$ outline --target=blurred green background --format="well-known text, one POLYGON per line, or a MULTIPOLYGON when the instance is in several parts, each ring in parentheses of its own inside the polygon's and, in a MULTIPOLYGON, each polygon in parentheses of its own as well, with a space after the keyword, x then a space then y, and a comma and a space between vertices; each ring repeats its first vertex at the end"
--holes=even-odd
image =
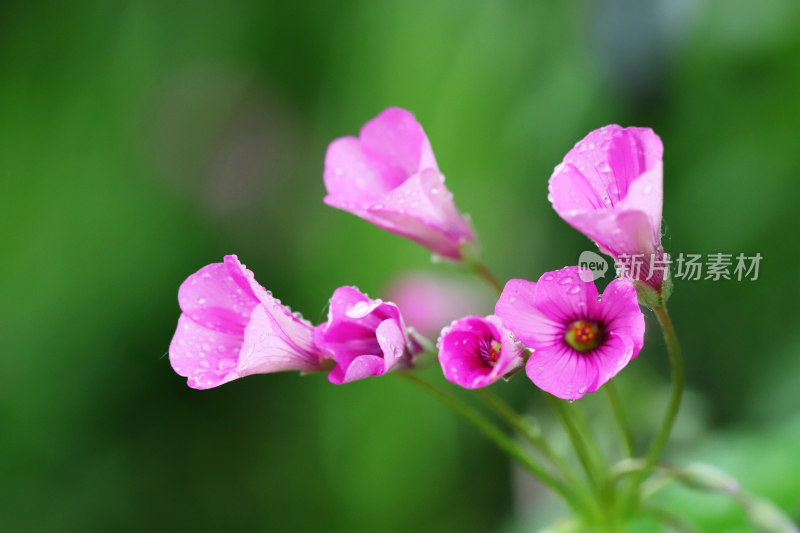
MULTIPOLYGON (((317 324, 325 317, 327 299, 336 286, 353 283, 378 298, 395 275, 410 269, 452 274, 451 265, 431 264, 429 251, 321 204, 323 155, 330 139, 351 133, 390 104, 409 108, 424 125, 460 210, 471 214, 497 276, 529 278, 571 263, 592 244, 558 218, 546 200, 547 178, 569 148, 592 129, 611 122, 653 127, 665 142, 665 246, 669 252, 763 254, 758 281, 678 282, 670 305, 686 356, 688 395, 668 456, 675 462, 709 459, 738 477, 748 490, 771 499, 800 520, 800 362, 797 207, 800 196, 800 4, 795 1, 606 0, 573 2, 387 0, 320 2, 3 2, 0 7, 0 341, 4 382, 0 395, 0 530, 12 532, 101 531, 271 531, 282 532, 529 531, 557 512, 491 445, 425 393, 391 376, 335 387, 322 376, 258 375, 208 391, 193 391, 171 370, 166 352, 179 314, 176 292, 186 275, 235 252, 277 296, 317 324)), ((617 379, 643 447, 662 413, 669 380, 664 345, 651 315, 645 351, 617 379)), ((718 497, 698 498, 677 490, 662 498, 705 531, 749 531, 738 509, 718 497)), ((495 386, 509 401, 549 422, 542 395, 524 378, 495 386)), ((615 436, 603 417, 604 397, 582 400, 602 440, 615 436)))

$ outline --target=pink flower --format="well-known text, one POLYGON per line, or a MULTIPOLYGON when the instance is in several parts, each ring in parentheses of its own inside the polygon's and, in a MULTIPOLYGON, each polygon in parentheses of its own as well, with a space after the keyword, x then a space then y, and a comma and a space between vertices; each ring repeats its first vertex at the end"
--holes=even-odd
POLYGON ((328 147, 325 160, 324 180, 328 195, 323 200, 329 205, 352 213, 386 230, 408 238, 425 246, 441 256, 458 260, 462 259, 462 245, 474 244, 475 238, 469 224, 456 208, 452 194, 444 185, 444 176, 440 173, 428 139, 421 126, 408 111, 398 108, 388 108, 363 126, 358 137, 344 137, 334 140, 328 147))
POLYGON ((212 388, 232 380, 252 374, 295 370, 306 372, 320 370, 321 353, 313 344, 313 326, 294 315, 255 281, 253 274, 240 263, 235 255, 227 255, 223 262, 207 265, 187 278, 179 289, 178 300, 182 310, 177 329, 169 348, 170 361, 175 372, 188 378, 189 387, 200 389, 212 388))
POLYGON ((353 287, 341 287, 336 289, 330 300, 328 321, 318 326, 315 331, 314 341, 322 349, 327 351, 336 364, 327 377, 332 384, 340 384, 368 377, 381 375, 392 370, 410 366, 413 356, 422 349, 409 335, 398 307, 394 303, 371 299, 353 287))
POLYGON ((514 340, 510 332, 504 328, 498 317, 491 315, 486 317, 468 316, 457 320, 443 330, 438 343, 440 363, 446 379, 460 386, 471 389, 483 387, 491 384, 501 377, 509 375, 522 366, 525 348, 514 340))
POLYGON ((651 267, 651 256, 659 261, 665 258, 661 244, 661 228, 663 193, 662 188, 662 163, 663 147, 660 138, 649 128, 623 128, 617 125, 609 125, 592 132, 574 146, 555 169, 549 181, 549 199, 557 213, 567 222, 596 242, 601 251, 610 255, 619 261, 620 257, 641 254, 641 274, 637 277, 660 293, 663 281, 663 270, 651 267))
POLYGON ((642 348, 645 323, 632 282, 626 279, 614 279, 605 290, 602 299, 598 301, 598 291, 594 283, 581 280, 578 267, 573 266, 544 274, 537 283, 516 279, 509 280, 496 305, 496 314, 513 334, 534 351, 526 363, 526 374, 538 387, 560 398, 576 399, 596 390, 619 372, 642 348))

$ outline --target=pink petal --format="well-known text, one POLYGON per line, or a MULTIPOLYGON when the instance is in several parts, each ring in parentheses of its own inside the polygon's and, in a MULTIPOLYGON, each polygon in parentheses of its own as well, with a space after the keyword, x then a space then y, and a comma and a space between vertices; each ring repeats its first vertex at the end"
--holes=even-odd
POLYGON ((257 282, 253 272, 246 268, 244 264, 240 263, 236 255, 228 255, 224 257, 225 264, 232 270, 242 275, 236 277, 237 282, 242 286, 246 283, 245 291, 249 289, 259 302, 266 304, 271 301, 275 301, 270 292, 257 282))
POLYGON ((537 283, 534 298, 534 306, 543 313, 554 320, 566 325, 570 321, 588 318, 594 316, 599 294, 593 281, 584 282, 579 275, 579 267, 572 266, 544 274, 537 283))
POLYGON ((610 333, 601 346, 588 354, 591 358, 597 370, 597 381, 594 386, 589 388, 586 392, 594 392, 607 382, 626 366, 634 356, 634 342, 628 337, 610 333))
POLYGON ((622 254, 643 254, 648 257, 656 251, 656 245, 658 241, 653 239, 653 228, 646 213, 636 210, 621 211, 616 209, 609 210, 576 212, 570 213, 562 216, 568 223, 592 239, 603 252, 615 256, 622 254))
POLYGON ((331 298, 326 329, 332 338, 347 336, 348 340, 357 336, 374 337, 374 331, 385 317, 374 313, 378 308, 386 304, 380 300, 372 300, 354 287, 345 286, 337 288, 331 298))
POLYGON ((226 256, 225 263, 216 263, 208 265, 186 279, 180 287, 178 295, 179 304, 183 312, 194 321, 207 327, 222 332, 241 335, 249 319, 251 310, 258 302, 245 274, 246 270, 238 261, 235 256, 226 256))
POLYGON ((507 282, 495 307, 495 314, 501 319, 504 326, 513 332, 514 336, 530 347, 541 343, 550 344, 561 341, 566 327, 559 321, 554 319, 537 309, 535 305, 536 283, 520 279, 512 279, 507 282))
POLYGON ((196 323, 184 313, 179 318, 177 329, 170 345, 169 352, 170 363, 177 374, 189 378, 188 383, 191 388, 204 389, 215 387, 238 377, 230 374, 235 366, 242 340, 240 335, 225 333, 213 330, 196 323))
POLYGON ((382 322, 377 328, 375 334, 383 355, 384 363, 384 371, 387 372, 391 370, 400 362, 402 357, 406 351, 406 339, 403 331, 396 320, 388 319, 382 322))
POLYGON ((292 313, 290 309, 272 296, 262 299, 262 305, 276 332, 280 334, 294 351, 309 355, 309 361, 319 362, 315 357, 319 354, 319 350, 315 345, 313 339, 314 326, 298 314, 292 313))
POLYGON ((555 209, 562 217, 569 213, 575 212, 592 211, 604 209, 608 200, 604 200, 605 188, 598 189, 574 166, 569 163, 557 166, 549 182, 549 198, 555 209))
POLYGON ((603 293, 601 302, 598 309, 599 316, 606 330, 631 340, 633 346, 632 357, 636 357, 642 348, 645 329, 645 321, 637 300, 637 294, 632 282, 627 279, 615 279, 608 285, 603 293))
POLYGON ((363 355, 355 358, 347 367, 344 372, 342 367, 338 365, 329 373, 329 381, 334 384, 341 384, 369 377, 376 377, 385 373, 385 366, 383 358, 373 355, 363 355))
POLYGON ((583 176, 591 187, 597 191, 605 206, 612 207, 627 195, 630 184, 661 161, 663 154, 663 146, 659 137, 650 128, 623 128, 617 125, 609 125, 592 132, 576 144, 574 148, 568 152, 563 161, 554 173, 554 177, 560 172, 576 172, 583 176))
POLYGON ((367 206, 383 197, 405 179, 408 175, 392 167, 377 154, 364 147, 360 141, 353 137, 342 137, 331 142, 326 153, 323 178, 328 194, 324 201, 335 207, 355 212, 364 210, 367 206))
POLYGON ((287 324, 287 320, 281 316, 286 312, 279 304, 275 304, 271 310, 260 304, 253 311, 251 319, 244 332, 244 339, 235 372, 241 377, 253 374, 266 373, 294 370, 309 372, 319 370, 319 358, 315 348, 310 344, 313 330, 310 326, 287 324), (298 344, 304 345, 307 349, 298 349, 298 344), (288 326, 289 332, 281 329, 288 326))
POLYGON ((375 118, 366 123, 360 131, 359 138, 362 143, 381 157, 393 168, 398 170, 397 175, 409 176, 423 169, 429 168, 438 171, 438 167, 429 141, 421 126, 409 111, 395 107, 390 107, 383 111, 375 118))
POLYGON ((466 221, 458 211, 454 203, 452 193, 444 186, 444 176, 435 170, 428 169, 412 176, 377 203, 371 206, 365 218, 384 229, 406 237, 427 247, 442 256, 456 259, 460 258, 460 243, 474 241, 474 234, 466 221))
POLYGON ((439 350, 439 357, 445 376, 449 381, 463 384, 472 380, 471 374, 479 369, 484 370, 483 365, 479 364, 477 358, 455 356, 462 353, 470 355, 477 352, 479 348, 478 337, 466 331, 445 331, 438 344, 439 350))
POLYGON ((554 345, 547 349, 536 350, 530 356, 526 365, 526 373, 533 383, 543 390, 563 399, 578 399, 591 390, 596 390, 599 372, 596 361, 592 358, 576 352, 563 343, 554 345))
POLYGON ((655 242, 660 242, 660 233, 662 216, 663 196, 663 164, 659 161, 651 169, 644 173, 630 184, 627 196, 615 207, 621 211, 640 211, 647 214, 655 242))

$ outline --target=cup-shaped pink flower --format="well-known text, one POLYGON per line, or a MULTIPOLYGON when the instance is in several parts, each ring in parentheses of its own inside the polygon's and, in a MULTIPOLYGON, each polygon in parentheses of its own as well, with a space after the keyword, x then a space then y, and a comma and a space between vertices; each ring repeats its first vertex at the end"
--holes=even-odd
POLYGON ((352 213, 383 229, 408 238, 447 258, 461 260, 463 246, 475 243, 475 237, 468 221, 459 212, 439 170, 429 141, 421 126, 410 112, 399 108, 388 108, 363 126, 357 138, 351 136, 335 139, 328 147, 325 159, 324 181, 327 191, 324 201, 329 205, 352 213))
POLYGON ((495 315, 485 317, 469 316, 456 320, 448 327, 444 328, 438 342, 439 361, 446 379, 460 386, 471 389, 484 387, 493 383, 502 377, 510 375, 522 366, 525 348, 513 338, 512 334, 504 328, 500 319, 495 315))
POLYGON ((200 389, 211 388, 247 375, 294 370, 305 372, 321 370, 322 353, 313 343, 313 326, 295 315, 255 281, 253 274, 233 255, 227 255, 223 262, 207 265, 187 278, 180 287, 178 297, 182 313, 169 349, 170 363, 177 374, 188 378, 189 387, 200 389))
POLYGON ((663 146, 659 137, 650 128, 622 127, 615 125, 608 125, 590 133, 570 150, 554 171, 549 181, 549 199, 560 217, 594 241, 602 252, 609 254, 618 262, 621 256, 642 256, 633 260, 641 261, 641 267, 629 272, 661 294, 664 271, 651 265, 651 258, 661 261, 664 257, 661 241, 663 157, 663 146))
POLYGON ((314 334, 314 341, 336 363, 328 376, 330 383, 340 384, 364 378, 378 376, 390 371, 410 366, 412 359, 422 348, 410 335, 399 309, 395 304, 377 299, 373 300, 353 287, 341 287, 335 290, 330 302, 328 321, 318 326, 314 334))
POLYGON ((507 283, 496 305, 495 312, 515 337, 533 350, 526 364, 526 375, 540 388, 562 399, 576 399, 595 391, 619 372, 642 349, 645 326, 643 314, 638 304, 636 291, 631 281, 624 278, 615 279, 607 287, 599 301, 597 288, 593 281, 582 281, 578 267, 568 267, 544 274, 536 283, 514 278, 507 283))

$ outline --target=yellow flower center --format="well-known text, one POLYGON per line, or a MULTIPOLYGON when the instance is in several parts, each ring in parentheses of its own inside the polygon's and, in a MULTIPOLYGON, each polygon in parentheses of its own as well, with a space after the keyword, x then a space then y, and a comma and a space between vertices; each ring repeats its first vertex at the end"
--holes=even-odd
POLYGON ((579 352, 584 353, 594 349, 600 342, 600 331, 596 324, 587 322, 582 320, 579 320, 572 323, 567 330, 564 338, 570 346, 579 352))

